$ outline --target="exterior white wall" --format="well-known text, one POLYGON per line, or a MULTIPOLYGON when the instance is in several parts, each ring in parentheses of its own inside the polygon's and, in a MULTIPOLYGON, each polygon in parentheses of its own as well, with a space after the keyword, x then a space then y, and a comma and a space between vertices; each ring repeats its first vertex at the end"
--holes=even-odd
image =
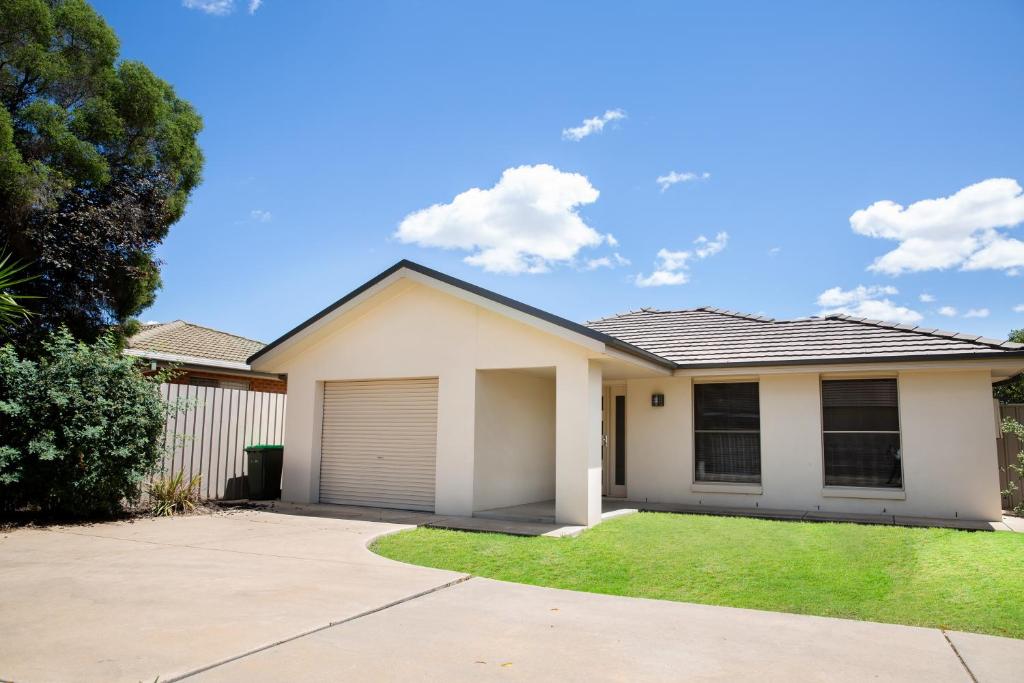
POLYGON ((988 370, 899 372, 898 376, 904 491, 829 489, 823 486, 823 455, 821 430, 820 375, 796 370, 792 373, 739 377, 732 381, 758 381, 760 386, 762 485, 698 484, 693 483, 692 380, 686 377, 631 381, 626 384, 629 422, 627 433, 627 493, 630 500, 726 507, 883 514, 996 521, 1001 516, 990 379, 988 370), (650 406, 651 393, 665 393, 665 407, 650 406))
POLYGON ((541 377, 521 371, 478 371, 476 378, 475 460, 474 485, 474 511, 551 500, 555 498, 555 377, 541 377))
MULTIPOLYGON (((476 428, 476 370, 552 367, 560 378, 565 367, 585 379, 567 384, 575 399, 557 402, 571 428, 585 432, 575 436, 559 432, 566 441, 558 450, 569 458, 573 449, 587 450, 588 430, 594 427, 584 421, 589 349, 425 285, 402 280, 336 320, 282 350, 262 365, 288 374, 288 402, 282 499, 297 502, 316 502, 319 496, 320 433, 322 414, 322 382, 327 381, 424 377, 439 377, 437 449, 436 509, 440 514, 471 515, 474 509, 474 476, 476 428)), ((586 486, 570 487, 574 499, 564 505, 574 519, 590 518, 592 509, 600 507, 600 485, 592 502, 586 486)), ((573 456, 581 470, 580 481, 588 477, 586 456, 573 456)))
POLYGON ((900 390, 905 482, 907 501, 931 511, 933 516, 994 520, 1002 519, 996 447, 996 437, 989 372, 966 373, 905 373, 900 375, 900 390))
MULTIPOLYGON (((601 519, 601 460, 600 423, 603 367, 612 367, 590 344, 574 342, 450 293, 410 280, 400 280, 354 309, 301 337, 258 364, 261 370, 289 373, 283 499, 305 503, 318 500, 323 381, 429 377, 439 378, 437 449, 436 510, 441 514, 470 515, 474 510, 503 504, 501 496, 526 496, 541 480, 530 473, 521 481, 507 480, 508 493, 495 486, 498 457, 478 450, 479 436, 495 418, 478 411, 478 370, 554 368, 554 489, 559 523, 592 525, 601 519)), ((934 364, 926 369, 899 369, 899 379, 904 491, 836 490, 823 487, 819 374, 809 369, 751 371, 730 381, 759 381, 761 402, 762 485, 694 484, 693 478, 692 378, 682 376, 627 380, 627 496, 634 501, 840 512, 994 520, 1000 513, 989 368, 963 369, 934 364), (665 407, 650 406, 651 393, 665 393, 665 407)), ((525 411, 514 419, 523 427, 520 442, 538 445, 552 429, 550 421, 528 419, 525 411)))

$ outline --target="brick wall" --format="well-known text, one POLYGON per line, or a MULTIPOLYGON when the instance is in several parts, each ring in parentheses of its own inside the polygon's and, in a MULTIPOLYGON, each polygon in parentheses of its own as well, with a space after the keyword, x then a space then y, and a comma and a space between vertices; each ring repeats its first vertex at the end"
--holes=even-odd
POLYGON ((275 380, 260 378, 252 378, 250 381, 252 390, 263 392, 282 393, 287 393, 287 385, 285 381, 281 380, 275 380))
POLYGON ((204 372, 180 369, 169 383, 182 384, 190 384, 191 378, 199 378, 232 382, 245 381, 249 382, 249 389, 254 391, 286 394, 287 390, 286 381, 262 378, 223 374, 212 372, 204 372))

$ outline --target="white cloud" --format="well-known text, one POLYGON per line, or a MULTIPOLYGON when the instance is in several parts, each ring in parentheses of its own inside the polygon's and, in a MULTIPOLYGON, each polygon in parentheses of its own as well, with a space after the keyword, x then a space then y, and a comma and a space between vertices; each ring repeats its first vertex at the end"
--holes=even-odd
POLYGON ((579 141, 592 134, 601 132, 607 123, 626 118, 626 113, 618 108, 613 110, 608 110, 602 115, 589 118, 584 120, 580 126, 571 128, 567 128, 562 131, 562 135, 563 139, 574 141, 579 141))
POLYGON ((919 295, 919 301, 926 303, 933 303, 936 299, 934 296, 928 293, 923 293, 919 295))
MULTIPOLYGON (((689 279, 687 272, 666 270, 659 266, 650 276, 637 275, 635 282, 638 287, 652 287, 670 285, 678 285, 685 284, 689 279)), ((658 256, 660 259, 665 249, 659 251, 658 256)))
POLYGON ((889 200, 879 201, 850 215, 851 228, 858 234, 900 242, 895 249, 878 258, 869 266, 870 270, 894 275, 907 272, 949 268, 959 266, 962 270, 1006 269, 1024 265, 1024 243, 998 232, 997 228, 1009 228, 1024 222, 1024 191, 1016 180, 1008 178, 992 178, 964 188, 950 196, 919 201, 905 207, 889 200))
POLYGON ((661 187, 661 192, 665 192, 670 187, 678 183, 709 179, 712 175, 707 172, 695 173, 697 172, 683 172, 671 171, 665 175, 660 176, 656 178, 656 183, 661 187))
POLYGON ((990 310, 987 308, 975 308, 967 311, 964 315, 965 318, 987 318, 990 314, 990 310))
POLYGON ((849 290, 842 290, 839 286, 828 289, 818 296, 818 305, 824 307, 842 307, 878 297, 896 295, 899 291, 893 286, 865 286, 861 285, 849 290))
POLYGON ((631 264, 630 260, 622 256, 616 252, 609 256, 600 257, 587 260, 582 268, 585 270, 595 270, 599 268, 613 268, 621 266, 627 266, 631 264))
POLYGON ((962 267, 963 270, 1001 269, 1009 269, 1008 272, 1024 265, 1024 242, 1014 239, 996 237, 985 244, 983 248, 972 254, 962 267))
POLYGON ((649 276, 645 276, 641 273, 635 277, 635 285, 642 287, 647 287, 685 284, 689 279, 689 264, 694 260, 701 260, 718 253, 724 249, 728 242, 728 233, 720 232, 712 240, 703 235, 694 240, 695 249, 691 251, 672 251, 662 248, 657 254, 655 269, 649 276))
POLYGON ((821 315, 842 314, 901 323, 916 323, 924 317, 916 311, 896 304, 886 297, 898 294, 896 288, 889 286, 861 286, 846 291, 838 287, 830 288, 819 295, 817 302, 822 309, 821 315))
POLYGON ((250 15, 255 13, 262 5, 263 0, 249 0, 248 8, 248 12, 250 15))
POLYGON ((773 247, 768 250, 768 255, 772 257, 777 256, 780 252, 781 254, 782 249, 781 247, 773 247))
POLYGON ((938 309, 938 313, 943 316, 949 317, 953 317, 957 315, 957 309, 951 306, 943 306, 938 309))
POLYGON ((471 188, 459 194, 449 203, 436 205, 411 213, 404 217, 394 235, 399 241, 423 246, 471 251, 465 262, 498 273, 548 272, 552 265, 571 262, 582 248, 615 242, 585 223, 577 208, 595 202, 600 194, 582 174, 564 172, 547 164, 506 169, 497 183, 490 189, 471 188))
POLYGON ((221 16, 229 14, 234 10, 234 0, 182 0, 182 5, 187 8, 192 9, 196 9, 209 14, 221 16))
POLYGON ((270 222, 272 220, 272 216, 271 212, 260 209, 255 209, 250 211, 250 215, 251 219, 257 222, 266 223, 270 222))
POLYGON ((1013 311, 1019 313, 1024 313, 1024 304, 1020 304, 1013 307, 1013 311))
POLYGON ((726 246, 728 242, 728 234, 725 232, 720 232, 711 240, 701 234, 693 243, 696 245, 695 254, 700 260, 716 254, 723 250, 726 246))

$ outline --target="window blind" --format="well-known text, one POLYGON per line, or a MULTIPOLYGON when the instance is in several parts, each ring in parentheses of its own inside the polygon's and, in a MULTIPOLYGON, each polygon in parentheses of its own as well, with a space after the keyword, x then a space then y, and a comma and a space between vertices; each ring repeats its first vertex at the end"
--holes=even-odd
POLYGON ((827 380, 822 382, 824 469, 825 486, 853 486, 883 488, 902 488, 902 465, 899 425, 898 391, 896 378, 855 380, 827 380))
POLYGON ((694 385, 695 463, 694 481, 709 482, 759 483, 761 479, 759 389, 757 382, 698 384, 694 385))

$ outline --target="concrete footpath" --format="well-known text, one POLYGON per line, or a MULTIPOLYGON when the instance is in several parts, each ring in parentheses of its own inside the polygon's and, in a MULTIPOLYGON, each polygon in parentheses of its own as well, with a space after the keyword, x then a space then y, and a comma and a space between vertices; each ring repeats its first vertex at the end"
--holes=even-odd
POLYGON ((737 679, 831 681, 841 680, 1016 681, 1024 669, 1024 641, 920 628, 591 594, 506 583, 392 562, 371 553, 364 547, 374 536, 429 522, 431 515, 317 506, 302 515, 255 511, 40 530, 15 530, 0 536, 0 679, 18 681, 160 681, 509 680, 732 680, 737 679))

